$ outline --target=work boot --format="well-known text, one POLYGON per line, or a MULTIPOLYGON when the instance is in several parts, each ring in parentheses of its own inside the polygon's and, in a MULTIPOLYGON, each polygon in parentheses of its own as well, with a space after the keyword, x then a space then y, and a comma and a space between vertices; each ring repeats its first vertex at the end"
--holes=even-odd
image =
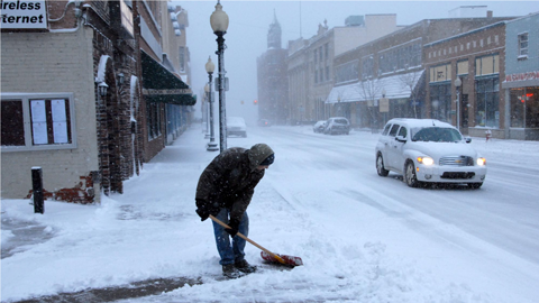
POLYGON ((235 266, 237 269, 238 270, 246 274, 248 274, 252 273, 256 271, 257 267, 255 266, 250 265, 245 259, 241 259, 243 260, 237 261, 235 262, 235 266))
POLYGON ((229 278, 237 278, 241 276, 241 274, 235 266, 234 264, 231 264, 227 265, 222 265, 223 275, 229 278))

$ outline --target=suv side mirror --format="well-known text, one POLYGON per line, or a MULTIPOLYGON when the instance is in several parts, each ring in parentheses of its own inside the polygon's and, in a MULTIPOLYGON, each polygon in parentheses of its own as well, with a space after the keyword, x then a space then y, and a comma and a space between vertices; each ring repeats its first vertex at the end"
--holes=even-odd
POLYGON ((466 143, 468 143, 468 144, 472 142, 472 139, 470 137, 466 137, 464 138, 466 143))
POLYGON ((400 136, 396 136, 395 139, 397 141, 404 143, 406 142, 406 140, 404 136, 398 135, 400 136))

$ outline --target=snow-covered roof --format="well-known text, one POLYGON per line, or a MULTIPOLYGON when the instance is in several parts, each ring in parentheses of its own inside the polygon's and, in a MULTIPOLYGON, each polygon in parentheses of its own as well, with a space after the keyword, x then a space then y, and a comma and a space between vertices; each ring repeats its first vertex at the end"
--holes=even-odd
POLYGON ((423 70, 414 72, 369 80, 361 82, 357 82, 345 85, 334 87, 331 91, 325 103, 352 102, 361 102, 369 100, 378 99, 382 98, 382 93, 385 89, 385 98, 392 99, 409 98, 411 94, 410 86, 415 87, 423 74, 423 70))
POLYGON ((411 128, 415 128, 432 127, 432 126, 437 127, 446 127, 453 128, 455 127, 450 124, 436 119, 419 119, 399 118, 394 118, 387 122, 399 122, 404 123, 411 128))

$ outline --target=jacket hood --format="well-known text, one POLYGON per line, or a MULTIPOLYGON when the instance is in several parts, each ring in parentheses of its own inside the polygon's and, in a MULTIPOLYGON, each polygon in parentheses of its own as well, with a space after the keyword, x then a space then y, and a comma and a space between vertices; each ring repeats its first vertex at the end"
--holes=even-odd
POLYGON ((250 165, 252 169, 256 169, 257 166, 269 156, 273 154, 274 154, 274 152, 268 145, 261 143, 253 146, 247 151, 250 164, 250 165))

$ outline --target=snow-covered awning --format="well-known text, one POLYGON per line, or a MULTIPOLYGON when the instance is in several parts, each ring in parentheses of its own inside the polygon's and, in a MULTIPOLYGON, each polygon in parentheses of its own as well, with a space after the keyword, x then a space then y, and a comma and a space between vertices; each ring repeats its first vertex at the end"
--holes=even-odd
POLYGON ((155 102, 161 102, 179 105, 194 105, 196 102, 196 96, 193 95, 190 87, 182 81, 180 77, 155 60, 149 55, 143 51, 141 51, 142 78, 143 94, 146 101, 155 102))
POLYGON ((369 100, 373 100, 382 98, 382 94, 385 90, 385 98, 392 99, 409 98, 411 94, 411 89, 415 88, 423 74, 423 70, 419 71, 396 75, 388 77, 352 83, 347 85, 337 86, 332 89, 325 103, 352 102, 363 102, 369 100))

